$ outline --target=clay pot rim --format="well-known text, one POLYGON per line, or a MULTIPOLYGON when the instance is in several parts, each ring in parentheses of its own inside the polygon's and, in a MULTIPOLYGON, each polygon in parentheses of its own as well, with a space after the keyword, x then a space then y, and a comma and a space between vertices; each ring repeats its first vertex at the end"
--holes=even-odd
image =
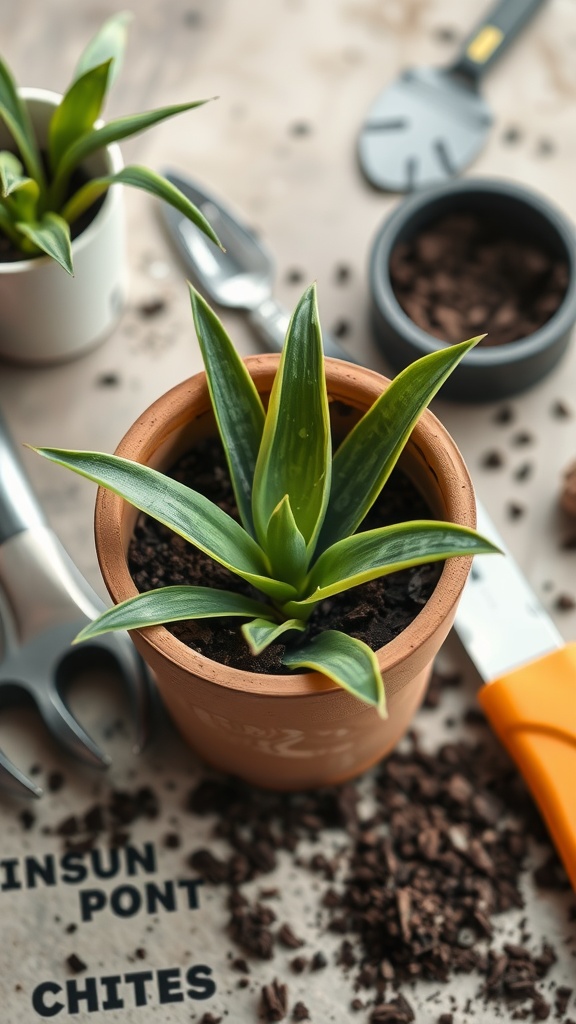
MULTIPOLYGON (((282 675, 249 672, 215 662, 186 646, 161 625, 136 631, 163 657, 196 675, 224 687, 257 697, 264 695, 290 698, 307 696, 317 698, 321 691, 340 691, 339 687, 317 672, 282 675)), ((143 463, 176 431, 191 421, 190 408, 197 408, 199 416, 211 409, 205 374, 201 371, 171 389, 150 405, 128 430, 116 449, 116 454, 143 463)), ((429 640, 457 603, 470 569, 471 557, 460 556, 446 561, 433 594, 415 618, 404 631, 376 652, 383 675, 404 660, 411 651, 429 640)), ((453 521, 472 527, 476 525, 476 508, 473 488, 463 459, 454 441, 434 415, 427 409, 416 424, 409 443, 424 451, 440 453, 446 472, 448 514, 453 521)), ((127 568, 122 533, 123 512, 130 508, 119 496, 99 487, 96 500, 95 519, 96 552, 104 581, 113 600, 118 602, 139 593, 127 568)), ((329 399, 364 409, 376 399, 389 379, 374 371, 336 359, 326 359, 329 399), (356 404, 350 398, 350 383, 356 388, 360 385, 360 398, 356 404)), ((280 357, 276 353, 246 357, 245 362, 259 390, 269 390, 280 357)), ((367 710, 362 702, 356 701, 358 713, 367 710)))

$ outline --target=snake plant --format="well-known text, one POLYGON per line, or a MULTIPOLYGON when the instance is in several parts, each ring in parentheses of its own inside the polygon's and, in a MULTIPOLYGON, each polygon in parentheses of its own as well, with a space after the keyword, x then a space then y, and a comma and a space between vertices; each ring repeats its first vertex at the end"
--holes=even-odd
POLYGON ((389 476, 422 411, 477 338, 427 354, 400 372, 338 447, 333 457, 321 332, 314 286, 306 289, 291 318, 267 411, 245 366, 216 315, 198 293, 191 287, 192 309, 215 416, 226 455, 241 524, 199 493, 155 470, 114 455, 47 448, 35 449, 42 455, 109 489, 165 525, 252 585, 260 596, 251 598, 233 592, 200 586, 170 586, 140 594, 107 610, 77 636, 80 641, 110 630, 139 628, 179 620, 220 616, 245 618, 241 631, 255 655, 282 636, 284 645, 283 663, 293 669, 316 669, 385 715, 385 690, 376 655, 367 644, 335 629, 307 637, 307 622, 318 603, 351 587, 404 568, 456 556, 492 552, 498 549, 470 528, 441 521, 414 521, 357 532, 389 476))
POLYGON ((43 253, 51 257, 72 275, 71 226, 114 184, 133 186, 159 197, 174 206, 217 242, 216 236, 199 210, 165 179, 143 166, 128 166, 116 173, 89 179, 77 187, 73 175, 91 155, 111 144, 137 134, 155 124, 199 105, 205 101, 190 102, 152 110, 103 123, 99 121, 105 99, 120 67, 125 46, 129 12, 120 12, 106 21, 82 53, 70 85, 51 115, 46 140, 37 138, 25 101, 20 97, 12 72, 0 57, 0 116, 13 140, 13 148, 0 151, 0 230, 23 259, 43 253))

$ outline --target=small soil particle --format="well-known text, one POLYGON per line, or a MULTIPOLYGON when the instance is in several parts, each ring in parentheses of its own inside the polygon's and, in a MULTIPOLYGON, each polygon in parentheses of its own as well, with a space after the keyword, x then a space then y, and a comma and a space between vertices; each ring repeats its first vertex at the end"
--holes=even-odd
POLYGON ((103 373, 97 378, 96 383, 98 387, 117 387, 120 382, 120 377, 115 373, 110 372, 108 373, 103 373))
POLYGON ((524 516, 525 514, 525 507, 521 505, 516 502, 509 502, 507 506, 507 510, 508 518, 514 521, 524 516))
POLYGON ((504 455, 499 451, 495 449, 485 453, 481 460, 481 467, 488 469, 496 469, 501 468, 504 464, 504 455))
POLYGON ((156 298, 140 303, 138 307, 138 313, 143 317, 148 319, 157 316, 166 309, 166 303, 164 299, 160 298, 156 298))
POLYGON ((84 972, 87 968, 87 964, 76 954, 74 953, 66 958, 66 963, 70 971, 74 974, 84 972))
POLYGON ((304 278, 304 272, 297 268, 290 268, 286 273, 286 279, 287 283, 292 284, 298 284, 302 282, 304 278))
POLYGON ((494 416, 494 422, 500 425, 509 425, 514 421, 515 417, 514 410, 509 406, 505 406, 498 410, 494 416))
POLYGON ((534 467, 532 463, 526 462, 520 465, 514 472, 513 476, 517 481, 522 482, 528 479, 532 475, 534 467))
POLYGON ((340 338, 346 337, 350 332, 350 323, 346 320, 340 319, 333 325, 332 329, 332 333, 335 337, 340 338))
POLYGON ((560 508, 570 517, 576 519, 576 460, 565 470, 563 475, 561 495, 560 496, 560 508))
POLYGON ((562 400, 556 400, 553 405, 551 411, 553 417, 559 419, 566 419, 571 418, 573 414, 571 408, 562 400))
POLYGON ((516 446, 523 446, 531 444, 534 442, 534 436, 527 431, 523 430, 515 434, 512 438, 512 443, 516 446))
POLYGON ((53 771, 48 775, 47 782, 47 787, 50 792, 59 792, 63 788, 65 780, 63 774, 58 771, 53 771))
POLYGON ((291 1020, 297 1022, 307 1021, 310 1020, 310 1014, 308 1008, 301 1000, 295 1003, 292 1011, 291 1020))
POLYGON ((25 809, 20 812, 19 818, 23 828, 25 831, 29 831, 32 828, 36 821, 36 817, 34 813, 27 809, 25 809))
POLYGON ((340 264, 335 267, 334 278, 337 285, 343 285, 349 282, 352 274, 351 268, 346 264, 340 264))
POLYGON ((261 1015, 266 1022, 276 1022, 285 1019, 288 1008, 288 993, 287 986, 276 979, 275 978, 271 984, 262 986, 260 1007, 261 1015))
POLYGON ((298 136, 302 136, 310 134, 312 131, 311 125, 307 122, 299 121, 295 122, 289 126, 289 131, 291 135, 298 136))

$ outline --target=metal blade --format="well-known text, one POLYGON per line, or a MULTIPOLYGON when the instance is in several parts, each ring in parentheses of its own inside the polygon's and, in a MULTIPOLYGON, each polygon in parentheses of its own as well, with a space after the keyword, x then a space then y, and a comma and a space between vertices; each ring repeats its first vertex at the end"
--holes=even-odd
POLYGON ((360 164, 368 180, 378 188, 394 191, 406 191, 427 186, 459 174, 477 155, 485 141, 492 119, 489 109, 481 96, 449 69, 416 68, 408 70, 379 95, 370 110, 361 131, 358 146, 360 164))
POLYGON ((171 237, 195 283, 213 300, 225 307, 251 310, 256 308, 271 295, 274 275, 274 262, 270 253, 249 227, 228 211, 225 205, 207 192, 198 184, 172 171, 165 171, 165 177, 193 202, 208 219, 224 247, 224 252, 215 245, 187 218, 168 204, 161 204, 162 214, 171 237))
POLYGON ((465 587, 456 613, 455 628, 464 646, 484 681, 488 682, 522 665, 564 645, 564 640, 509 552, 484 508, 478 503, 477 530, 504 550, 504 555, 481 555, 474 558, 471 574, 465 587))

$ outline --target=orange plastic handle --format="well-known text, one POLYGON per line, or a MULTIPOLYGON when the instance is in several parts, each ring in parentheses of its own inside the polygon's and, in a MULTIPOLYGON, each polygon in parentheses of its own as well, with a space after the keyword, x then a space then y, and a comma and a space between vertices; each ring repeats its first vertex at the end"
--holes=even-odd
POLYGON ((576 891, 576 643, 571 643, 485 685, 479 694, 479 701, 494 730, 517 764, 541 811, 573 887, 576 891))

